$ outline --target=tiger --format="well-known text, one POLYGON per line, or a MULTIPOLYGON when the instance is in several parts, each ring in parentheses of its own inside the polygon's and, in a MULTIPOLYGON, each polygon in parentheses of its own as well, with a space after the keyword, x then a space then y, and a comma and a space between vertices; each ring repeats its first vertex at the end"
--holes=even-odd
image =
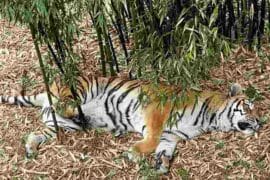
MULTIPOLYGON (((129 149, 129 154, 131 159, 154 152, 155 160, 155 167, 158 173, 167 173, 177 144, 180 139, 189 140, 206 132, 217 131, 238 131, 248 135, 254 134, 261 126, 253 104, 244 94, 240 85, 236 83, 231 86, 228 93, 213 91, 199 91, 191 89, 186 92, 186 97, 179 104, 175 105, 170 99, 161 105, 157 92, 162 92, 168 95, 173 94, 178 89, 167 85, 161 85, 157 90, 148 82, 137 80, 132 80, 115 77, 97 77, 93 76, 87 77, 82 76, 78 78, 77 89, 77 93, 80 100, 80 106, 87 122, 87 128, 101 128, 111 132, 116 136, 120 136, 128 132, 137 132, 144 138, 136 143, 129 149), (174 123, 169 125, 168 122, 174 113, 174 123)), ((32 132, 28 137, 25 144, 26 154, 27 157, 37 153, 39 146, 47 141, 56 137, 56 130, 53 123, 52 110, 49 103, 46 92, 30 96, 0 96, 0 103, 12 104, 24 106, 41 106, 42 120, 46 127, 42 132, 32 132)), ((68 131, 75 131, 82 130, 82 126, 76 109, 68 106, 66 112, 60 114, 56 112, 56 119, 58 126, 68 131)), ((60 86, 54 82, 50 87, 53 97, 54 103, 60 99, 71 98, 72 94, 67 86, 60 86)))

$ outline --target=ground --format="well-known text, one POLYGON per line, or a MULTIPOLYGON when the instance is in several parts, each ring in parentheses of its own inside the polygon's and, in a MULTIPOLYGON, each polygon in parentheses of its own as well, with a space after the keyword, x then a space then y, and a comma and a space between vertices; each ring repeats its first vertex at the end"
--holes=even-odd
MULTIPOLYGON (((152 156, 148 156, 138 164, 130 162, 122 155, 126 150, 140 138, 137 134, 129 134, 125 137, 115 138, 110 134, 97 130, 92 130, 87 132, 67 133, 61 140, 48 143, 42 146, 36 159, 26 159, 23 144, 25 136, 32 131, 43 127, 39 120, 39 111, 35 108, 22 108, 11 106, 0 105, 0 179, 159 179, 175 179, 179 178, 188 179, 269 179, 270 175, 270 124, 269 120, 270 96, 270 87, 269 80, 270 72, 269 53, 269 46, 263 48, 259 58, 257 54, 249 52, 242 47, 236 48, 230 57, 226 61, 221 54, 221 66, 211 70, 211 80, 206 80, 201 82, 203 89, 211 89, 226 92, 230 83, 237 82, 256 96, 257 101, 256 106, 264 125, 255 136, 246 137, 237 132, 223 133, 209 133, 189 141, 180 141, 169 174, 161 176, 156 175, 151 166, 154 162, 152 156)), ((30 34, 26 27, 10 24, 0 18, 0 94, 17 94, 22 90, 21 81, 27 82, 30 88, 26 89, 28 94, 43 90, 42 80, 35 51, 30 34)), ((76 48, 81 50, 84 61, 81 67, 86 74, 98 74, 96 57, 99 44, 94 40, 88 41, 90 34, 84 32, 84 36, 76 43, 76 48)), ((41 51, 45 54, 45 46, 41 51)), ((88 24, 83 25, 90 29, 88 24)))

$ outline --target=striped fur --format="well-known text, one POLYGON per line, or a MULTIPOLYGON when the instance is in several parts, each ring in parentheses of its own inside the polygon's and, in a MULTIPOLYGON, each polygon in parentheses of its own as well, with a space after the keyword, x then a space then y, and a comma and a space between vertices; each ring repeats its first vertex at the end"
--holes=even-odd
MULTIPOLYGON (((259 125, 251 105, 244 95, 240 94, 240 88, 233 85, 228 95, 223 93, 205 91, 201 92, 189 91, 185 100, 177 106, 172 106, 169 101, 161 107, 157 95, 159 91, 169 95, 175 91, 173 88, 165 86, 156 89, 147 83, 134 80, 127 80, 118 78, 86 77, 78 78, 77 92, 80 98, 81 106, 87 120, 89 128, 103 128, 109 131, 114 132, 116 136, 129 132, 138 132, 143 135, 143 139, 132 146, 131 150, 133 154, 147 154, 155 151, 156 157, 156 167, 162 173, 167 172, 174 150, 179 139, 190 139, 205 132, 212 131, 226 131, 235 130, 240 131, 246 134, 251 134, 257 130, 259 125), (175 124, 169 127, 166 123, 173 111, 176 115, 175 124), (143 103, 139 100, 143 91, 148 94, 148 103, 143 103)), ((33 96, 0 96, 1 103, 15 104, 26 106, 42 106, 42 121, 46 124, 47 128, 42 132, 36 132, 31 134, 26 143, 26 149, 27 155, 33 155, 37 150, 37 146, 56 136, 53 124, 51 109, 45 93, 33 96)), ((69 112, 62 115, 56 114, 58 125, 63 128, 70 131, 81 130, 76 109, 69 107, 69 112)), ((51 87, 54 97, 54 103, 59 99, 71 98, 71 93, 65 86, 59 87, 55 83, 51 87)))

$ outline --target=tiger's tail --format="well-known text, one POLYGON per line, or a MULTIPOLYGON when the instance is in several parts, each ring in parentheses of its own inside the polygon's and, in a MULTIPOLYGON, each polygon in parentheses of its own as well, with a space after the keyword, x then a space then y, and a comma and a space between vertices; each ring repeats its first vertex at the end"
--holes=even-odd
POLYGON ((7 104, 23 106, 30 107, 39 107, 43 106, 45 102, 47 99, 47 93, 40 93, 40 94, 29 96, 20 95, 18 96, 10 96, 0 95, 0 104, 7 104))

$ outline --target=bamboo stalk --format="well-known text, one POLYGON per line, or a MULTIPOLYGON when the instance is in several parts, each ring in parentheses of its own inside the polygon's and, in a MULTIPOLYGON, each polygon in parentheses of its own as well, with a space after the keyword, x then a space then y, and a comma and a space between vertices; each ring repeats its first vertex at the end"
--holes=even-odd
POLYGON ((105 52, 103 44, 102 35, 102 31, 100 27, 98 27, 94 18, 93 15, 89 9, 88 12, 95 28, 97 33, 98 42, 99 44, 101 63, 103 76, 106 77, 106 65, 105 56, 105 52))
MULTIPOLYGON (((66 75, 64 70, 59 59, 60 56, 61 58, 61 54, 57 57, 48 40, 47 32, 46 31, 44 27, 40 22, 39 24, 39 28, 41 32, 45 38, 45 41, 47 44, 51 53, 53 56, 54 61, 57 66, 62 74, 65 76, 66 75)), ((77 109, 79 114, 79 118, 82 122, 82 126, 84 130, 86 129, 87 125, 87 123, 83 112, 80 105, 76 104, 77 109)), ((74 87, 74 85, 68 85, 68 86, 71 91, 71 93, 74 99, 77 100, 79 99, 77 92, 74 87)), ((60 48, 63 53, 64 51, 64 49, 61 44, 57 44, 59 45, 59 50, 60 48)), ((53 29, 55 34, 59 34, 58 33, 56 28, 53 29)), ((62 56, 62 62, 65 62, 65 56, 62 56)), ((60 43, 59 37, 56 37, 55 41, 57 41, 57 39, 60 43)))
POLYGON ((55 128, 57 135, 57 139, 59 136, 59 128, 57 123, 54 109, 52 107, 52 102, 51 93, 49 87, 49 80, 47 76, 46 75, 45 69, 42 58, 38 43, 38 42, 35 35, 35 29, 33 24, 30 24, 30 27, 31 33, 35 48, 38 58, 40 67, 42 72, 44 82, 46 90, 49 103, 51 110, 52 115, 54 124, 54 128, 55 128))
POLYGON ((243 35, 244 31, 245 27, 246 27, 245 23, 246 9, 248 9, 244 7, 247 7, 245 5, 245 3, 246 5, 245 0, 241 0, 241 32, 243 35))
POLYGON ((108 32, 108 36, 109 44, 112 54, 113 60, 113 62, 116 68, 117 73, 119 73, 120 72, 117 59, 115 51, 111 37, 110 32, 108 32))
POLYGON ((43 26, 40 21, 38 24, 39 31, 41 34, 41 35, 45 37, 45 41, 47 45, 50 52, 54 59, 57 59, 57 61, 55 61, 57 66, 62 74, 63 72, 64 74, 64 71, 59 60, 58 59, 58 58, 53 49, 51 45, 48 40, 48 35, 43 26))
POLYGON ((221 4, 221 9, 222 9, 221 13, 222 11, 221 15, 221 19, 222 33, 224 36, 228 36, 228 34, 226 26, 226 8, 225 4, 221 4))
POLYGON ((252 0, 250 6, 251 9, 253 5, 253 7, 254 11, 253 9, 254 15, 253 13, 253 18, 250 18, 250 21, 248 35, 248 41, 249 49, 253 48, 252 47, 252 45, 254 38, 256 35, 258 28, 258 5, 256 0, 252 0))
POLYGON ((228 36, 232 39, 233 38, 237 39, 237 26, 235 23, 236 18, 235 20, 234 8, 232 0, 228 0, 226 1, 229 14, 228 25, 228 29, 226 29, 230 32, 228 32, 228 36), (234 31, 234 34, 231 33, 234 31))
POLYGON ((258 32, 258 48, 260 48, 261 44, 261 38, 264 33, 265 19, 265 4, 266 4, 265 0, 262 0, 260 6, 260 12, 261 10, 260 16, 259 23, 258 27, 259 25, 258 32))
POLYGON ((110 48, 110 44, 108 35, 105 28, 103 26, 104 30, 103 28, 103 33, 105 44, 105 46, 104 47, 107 60, 108 64, 109 62, 110 72, 111 76, 115 76, 114 66, 113 65, 112 52, 110 48))
POLYGON ((117 10, 113 0, 111 0, 111 2, 112 8, 115 13, 116 24, 118 28, 118 33, 122 48, 124 52, 126 59, 126 64, 128 65, 130 60, 127 50, 125 43, 126 43, 125 40, 122 29, 121 24, 121 19, 120 14, 117 10))
POLYGON ((126 38, 124 38, 127 43, 129 42, 129 35, 127 23, 125 13, 126 12, 125 9, 124 5, 122 3, 121 13, 122 17, 121 18, 123 23, 124 31, 124 37, 126 38))

